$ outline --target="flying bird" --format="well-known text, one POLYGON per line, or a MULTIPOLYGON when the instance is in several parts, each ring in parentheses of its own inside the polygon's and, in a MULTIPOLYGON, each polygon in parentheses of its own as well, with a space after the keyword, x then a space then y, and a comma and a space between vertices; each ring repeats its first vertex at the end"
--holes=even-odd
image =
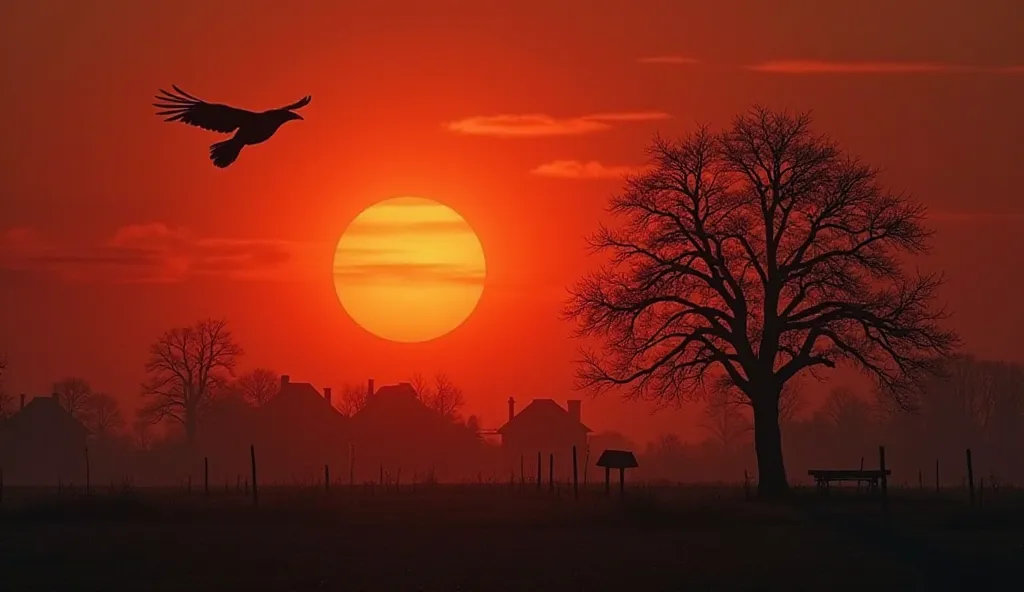
POLYGON ((222 104, 209 103, 186 92, 172 84, 173 93, 160 89, 153 106, 163 110, 156 113, 167 118, 163 121, 171 122, 178 121, 207 130, 223 133, 236 133, 230 139, 212 144, 210 148, 210 158, 215 166, 225 168, 235 161, 244 146, 259 144, 269 139, 285 121, 303 120, 302 116, 293 111, 310 104, 311 99, 308 95, 296 102, 280 108, 259 112, 250 111, 222 104))

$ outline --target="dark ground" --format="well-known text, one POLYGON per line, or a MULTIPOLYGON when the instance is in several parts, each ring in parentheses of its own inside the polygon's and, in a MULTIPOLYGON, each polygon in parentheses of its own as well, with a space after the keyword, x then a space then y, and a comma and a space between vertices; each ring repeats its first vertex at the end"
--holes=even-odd
POLYGON ((311 490, 261 490, 258 510, 243 493, 211 493, 211 498, 168 491, 97 492, 90 497, 8 490, 0 516, 0 591, 105 591, 496 590, 538 591, 547 590, 960 590, 1019 589, 1024 572, 1024 497, 1019 492, 990 494, 983 508, 970 509, 961 491, 942 495, 890 490, 889 517, 886 521, 877 498, 838 492, 824 499, 804 492, 785 504, 745 502, 742 490, 705 487, 641 488, 627 492, 627 502, 605 498, 601 489, 583 492, 578 503, 567 492, 510 491, 508 487, 477 485, 424 488, 387 493, 337 487, 329 494, 311 490))

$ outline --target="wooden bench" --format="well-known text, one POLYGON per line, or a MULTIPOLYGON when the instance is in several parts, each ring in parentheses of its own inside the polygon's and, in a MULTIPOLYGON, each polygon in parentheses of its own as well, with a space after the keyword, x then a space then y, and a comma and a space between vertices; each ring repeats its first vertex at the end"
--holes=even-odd
POLYGON ((816 490, 823 493, 827 492, 831 483, 834 482, 851 481, 860 483, 863 482, 868 484, 869 491, 873 491, 877 490, 878 484, 883 476, 887 476, 891 474, 891 470, 860 470, 852 469, 848 470, 842 469, 813 469, 808 471, 808 475, 815 479, 816 486, 816 490))

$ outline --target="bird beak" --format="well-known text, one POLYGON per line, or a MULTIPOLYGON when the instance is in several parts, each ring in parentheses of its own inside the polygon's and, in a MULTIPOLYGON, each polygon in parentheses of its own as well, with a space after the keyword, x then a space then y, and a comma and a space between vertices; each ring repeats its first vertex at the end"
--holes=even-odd
POLYGON ((304 119, 301 115, 296 113, 295 116, 298 120, 304 120, 304 119))

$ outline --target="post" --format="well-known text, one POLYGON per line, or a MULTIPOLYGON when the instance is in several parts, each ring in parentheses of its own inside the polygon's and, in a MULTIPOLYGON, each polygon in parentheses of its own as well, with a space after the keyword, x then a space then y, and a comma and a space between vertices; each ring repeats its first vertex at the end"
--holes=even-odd
POLYGON ((619 469, 620 497, 624 495, 624 479, 625 469, 621 467, 619 469))
POLYGON ((966 458, 969 493, 969 501, 971 506, 974 506, 975 502, 975 491, 973 475, 972 455, 969 447, 966 451, 966 458))
POLYGON ((574 444, 572 451, 573 481, 574 498, 578 500, 578 476, 577 453, 577 448, 574 444))
MULTIPOLYGON (((860 471, 864 471, 864 458, 863 455, 860 459, 860 471)), ((858 495, 860 492, 861 482, 857 481, 856 485, 858 495)))
POLYGON ((254 507, 258 507, 258 493, 257 470, 257 465, 254 445, 250 445, 251 467, 253 489, 252 487, 254 507))
POLYGON ((605 469, 605 490, 607 496, 610 492, 610 468, 606 466, 605 469))
POLYGON ((881 494, 883 511, 888 512, 887 501, 887 481, 885 457, 885 446, 879 446, 879 463, 881 474, 880 478, 881 484, 881 494))
POLYGON ((86 445, 84 450, 85 454, 85 458, 86 480, 86 494, 91 496, 91 471, 89 455, 89 449, 86 445))
POLYGON ((330 493, 330 476, 329 465, 325 463, 324 467, 325 489, 325 493, 330 493))
POLYGON ((749 501, 750 495, 750 486, 748 470, 744 469, 744 497, 745 501, 749 501))
POLYGON ((555 487, 554 482, 554 457, 553 453, 549 453, 549 491, 553 492, 555 487))
POLYGON ((208 457, 204 457, 204 497, 209 498, 209 470, 208 457))
POLYGON ((541 452, 537 452, 537 462, 536 483, 536 487, 539 492, 541 485, 541 480, 542 478, 541 473, 542 469, 541 460, 541 452))
POLYGON ((940 489, 939 466, 939 461, 940 460, 936 459, 935 464, 935 488, 936 494, 940 494, 940 489))

